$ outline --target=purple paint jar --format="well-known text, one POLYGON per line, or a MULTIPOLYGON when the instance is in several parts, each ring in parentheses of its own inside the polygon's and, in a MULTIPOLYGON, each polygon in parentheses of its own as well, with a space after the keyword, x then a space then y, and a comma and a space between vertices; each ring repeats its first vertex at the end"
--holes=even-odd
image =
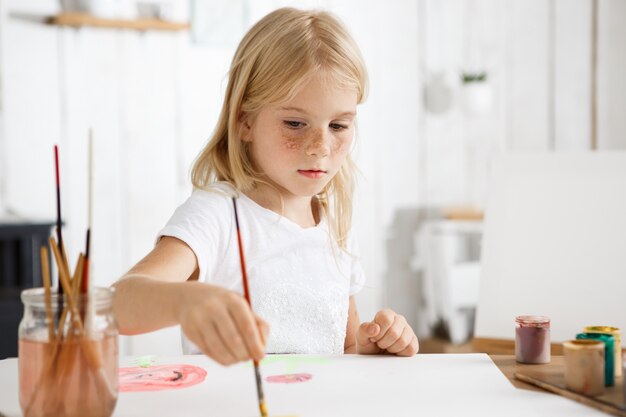
POLYGON ((515 341, 516 361, 521 363, 530 364, 542 364, 549 363, 551 358, 550 351, 550 318, 543 316, 529 316, 518 316, 515 320, 516 333, 515 341))

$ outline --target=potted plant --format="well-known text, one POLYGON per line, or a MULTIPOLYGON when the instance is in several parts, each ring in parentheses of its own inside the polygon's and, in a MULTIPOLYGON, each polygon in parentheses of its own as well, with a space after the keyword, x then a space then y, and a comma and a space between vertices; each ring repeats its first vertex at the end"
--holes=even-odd
POLYGON ((491 110, 493 98, 491 88, 488 82, 487 74, 484 70, 480 72, 465 72, 461 74, 462 86, 463 108, 469 113, 473 115, 479 115, 487 113, 491 110))

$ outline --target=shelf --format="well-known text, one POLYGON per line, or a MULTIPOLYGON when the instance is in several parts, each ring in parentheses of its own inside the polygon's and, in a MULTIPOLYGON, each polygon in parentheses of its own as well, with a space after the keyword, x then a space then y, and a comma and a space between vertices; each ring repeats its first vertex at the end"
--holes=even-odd
POLYGON ((175 31, 182 31, 190 28, 190 24, 186 23, 170 22, 157 19, 136 19, 132 20, 114 19, 106 19, 83 13, 70 12, 66 12, 48 18, 47 23, 53 25, 72 27, 78 28, 83 27, 93 27, 117 29, 128 29, 142 31, 154 30, 175 31))

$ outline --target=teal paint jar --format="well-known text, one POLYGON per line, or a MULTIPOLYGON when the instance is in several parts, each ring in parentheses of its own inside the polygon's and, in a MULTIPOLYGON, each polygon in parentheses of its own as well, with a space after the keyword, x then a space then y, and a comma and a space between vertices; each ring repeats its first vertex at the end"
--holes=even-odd
POLYGON ((613 386, 615 382, 615 356, 614 352, 615 340, 614 336, 608 334, 594 333, 581 333, 576 335, 576 340, 595 340, 603 342, 605 345, 605 386, 613 386))

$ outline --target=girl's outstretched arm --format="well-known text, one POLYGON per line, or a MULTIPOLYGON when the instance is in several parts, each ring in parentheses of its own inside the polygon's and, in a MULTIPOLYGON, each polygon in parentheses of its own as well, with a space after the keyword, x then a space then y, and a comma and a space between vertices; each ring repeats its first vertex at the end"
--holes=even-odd
POLYGON ((252 358, 259 360, 264 356, 264 348, 261 333, 267 336, 269 328, 266 322, 254 315, 243 297, 238 294, 220 287, 196 282, 198 274, 197 261, 193 252, 184 242, 172 237, 163 237, 151 252, 114 285, 115 289, 113 308, 121 333, 130 335, 152 331, 165 327, 180 324, 186 336, 208 356, 220 363, 226 365, 252 358))
POLYGON ((113 307, 118 324, 121 333, 130 335, 143 333, 178 324, 176 311, 180 301, 181 284, 188 280, 197 280, 197 262, 192 250, 183 242, 175 238, 169 237, 162 237, 152 251, 139 262, 114 285, 115 291, 113 307))

